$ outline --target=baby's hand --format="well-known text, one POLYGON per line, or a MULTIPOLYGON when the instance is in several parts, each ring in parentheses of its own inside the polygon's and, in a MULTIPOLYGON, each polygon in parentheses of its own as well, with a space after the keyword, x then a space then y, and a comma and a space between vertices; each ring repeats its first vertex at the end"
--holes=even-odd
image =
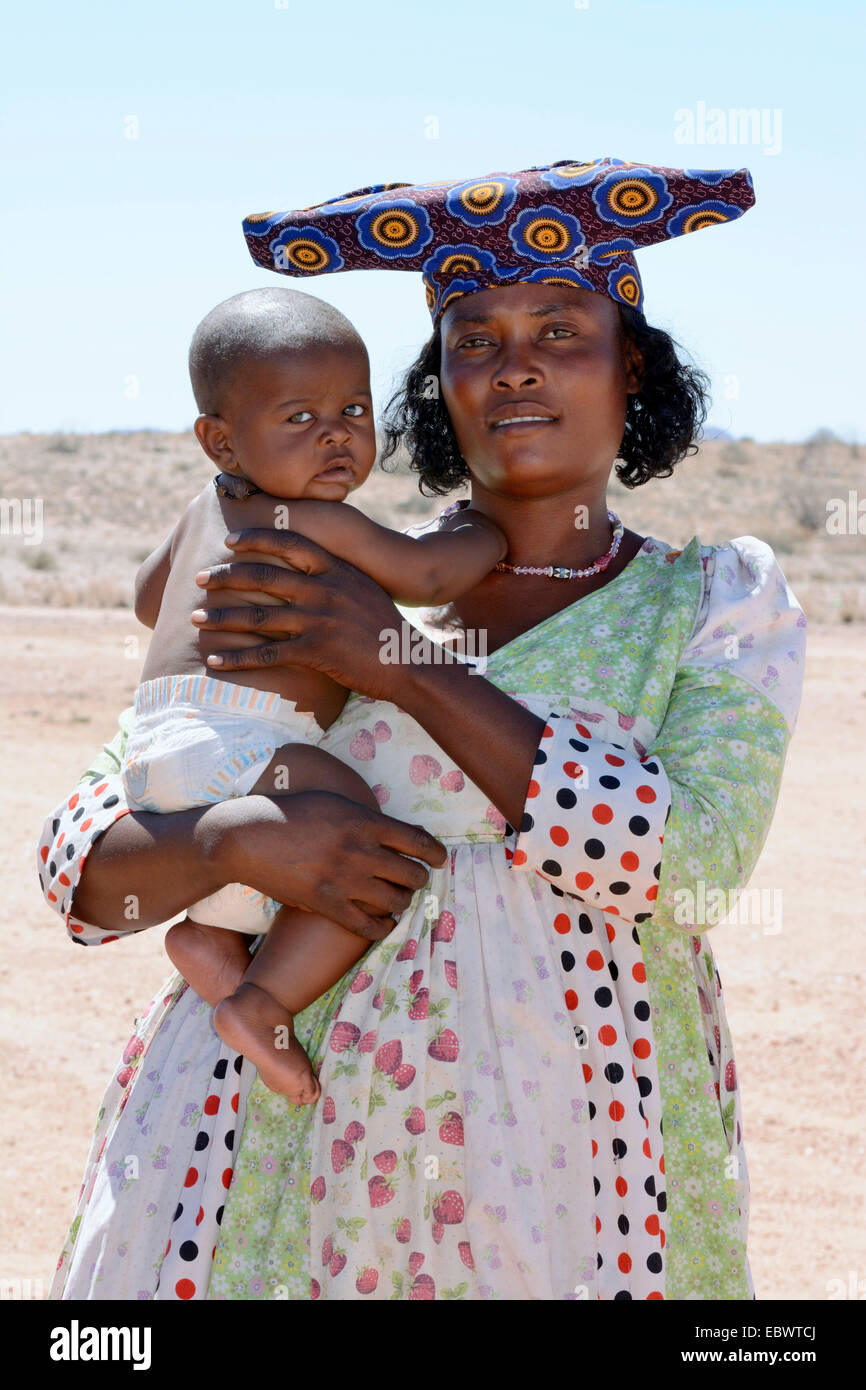
POLYGON ((444 519, 439 528, 439 534, 456 532, 467 525, 485 532, 494 538, 501 550, 494 563, 505 558, 508 548, 508 543, 503 531, 491 518, 479 510, 468 506, 459 510, 444 519))

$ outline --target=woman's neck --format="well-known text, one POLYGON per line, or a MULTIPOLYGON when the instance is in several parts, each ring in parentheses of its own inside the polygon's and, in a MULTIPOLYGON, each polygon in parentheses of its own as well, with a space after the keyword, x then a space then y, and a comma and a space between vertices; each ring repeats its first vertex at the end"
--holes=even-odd
POLYGON ((473 482, 471 505, 492 518, 505 533, 509 544, 507 563, 515 565, 542 566, 551 565, 579 569, 587 567, 607 553, 612 543, 612 532, 605 492, 589 496, 572 489, 557 495, 533 498, 501 496, 473 482))
MULTIPOLYGON (((471 630, 477 650, 484 650, 489 655, 545 620, 608 584, 617 577, 641 550, 646 537, 628 530, 624 534, 616 557, 604 571, 585 579, 565 580, 492 571, 475 588, 439 610, 428 610, 420 615, 425 626, 444 643, 465 651, 465 635, 471 630)), ((551 560, 545 562, 543 554, 535 557, 538 563, 555 563, 551 560)))

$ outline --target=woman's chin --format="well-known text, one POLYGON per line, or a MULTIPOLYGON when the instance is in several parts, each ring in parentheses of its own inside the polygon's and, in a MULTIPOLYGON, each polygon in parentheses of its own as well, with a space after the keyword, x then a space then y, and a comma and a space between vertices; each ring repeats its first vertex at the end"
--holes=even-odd
POLYGON ((482 466, 469 465, 473 482, 495 493, 505 493, 517 496, 542 496, 557 493, 580 484, 593 471, 589 468, 582 469, 573 457, 559 461, 537 448, 531 449, 526 448, 518 453, 510 451, 508 456, 486 461, 482 466))

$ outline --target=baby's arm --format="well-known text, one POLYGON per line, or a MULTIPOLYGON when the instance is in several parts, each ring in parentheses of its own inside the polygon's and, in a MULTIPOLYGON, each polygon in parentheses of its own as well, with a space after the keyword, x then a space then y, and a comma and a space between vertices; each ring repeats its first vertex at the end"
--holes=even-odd
POLYGON ((151 629, 155 627, 171 565, 171 549, 175 534, 175 527, 170 534, 142 563, 136 575, 134 593, 134 608, 136 619, 151 629))
POLYGON ((300 499, 289 504, 289 526, 359 568, 381 585, 399 604, 439 606, 472 589, 507 554, 507 541, 501 529, 483 513, 468 507, 446 519, 440 530, 414 538, 380 525, 349 504, 300 499))
POLYGON ((136 575, 134 590, 134 608, 137 619, 151 629, 155 628, 159 614, 165 588, 171 568, 173 550, 190 518, 199 499, 194 497, 189 503, 168 536, 141 564, 136 575))

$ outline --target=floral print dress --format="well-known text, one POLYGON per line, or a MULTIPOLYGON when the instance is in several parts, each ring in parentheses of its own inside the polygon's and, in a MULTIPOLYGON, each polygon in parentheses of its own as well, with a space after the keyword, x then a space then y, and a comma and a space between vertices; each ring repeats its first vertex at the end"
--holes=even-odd
MULTIPOLYGON (((652 538, 614 579, 488 656, 485 677, 545 720, 520 827, 512 827, 423 729, 393 704, 352 695, 321 745, 364 775, 387 814, 426 826, 450 851, 388 937, 297 1020, 297 1032, 319 1071, 323 1099, 314 1107, 295 1107, 263 1088, 249 1062, 231 1052, 213 1032, 210 1009, 175 974, 139 1023, 103 1101, 78 1206, 51 1291, 54 1298, 197 1299, 747 1299, 754 1295, 747 1261, 748 1187, 736 1066, 707 928, 716 920, 703 906, 722 899, 727 909, 748 880, 769 829, 801 692, 806 621, 768 546, 750 536, 717 547, 692 541, 682 552, 652 538)), ((82 945, 118 939, 70 915, 71 897, 90 844, 125 809, 117 768, 131 711, 125 711, 118 736, 46 825, 38 861, 44 892, 82 945)))

